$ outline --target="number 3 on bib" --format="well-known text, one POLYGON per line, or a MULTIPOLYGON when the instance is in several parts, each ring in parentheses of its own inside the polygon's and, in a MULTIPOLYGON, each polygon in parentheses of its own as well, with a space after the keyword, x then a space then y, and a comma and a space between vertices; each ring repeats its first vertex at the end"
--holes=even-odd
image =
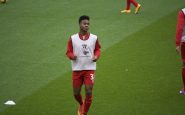
POLYGON ((90 74, 90 78, 93 83, 95 78, 94 74, 90 74))

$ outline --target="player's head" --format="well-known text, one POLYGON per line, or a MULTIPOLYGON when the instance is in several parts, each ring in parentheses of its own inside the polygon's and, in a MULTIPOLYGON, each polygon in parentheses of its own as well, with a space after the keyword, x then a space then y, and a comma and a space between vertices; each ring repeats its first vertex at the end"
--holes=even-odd
POLYGON ((81 16, 79 18, 79 25, 81 30, 87 32, 89 29, 90 22, 88 21, 90 21, 90 17, 85 15, 81 16))

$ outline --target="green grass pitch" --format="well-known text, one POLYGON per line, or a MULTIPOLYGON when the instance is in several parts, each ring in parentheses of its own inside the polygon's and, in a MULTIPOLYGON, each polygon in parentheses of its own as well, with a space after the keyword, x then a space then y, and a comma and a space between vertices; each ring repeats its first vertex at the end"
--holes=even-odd
POLYGON ((73 98, 71 83, 71 68, 70 61, 66 58, 65 53, 68 38, 72 34, 78 32, 78 16, 85 14, 91 16, 91 32, 98 35, 100 41, 102 46, 102 55, 97 68, 95 85, 93 94, 94 96, 93 102, 88 115, 185 115, 184 103, 185 104, 184 96, 177 94, 182 87, 181 76, 181 67, 180 56, 176 55, 174 42, 175 36, 175 29, 178 10, 184 7, 185 1, 169 0, 138 0, 142 5, 141 12, 137 15, 133 14, 134 9, 131 14, 120 14, 120 10, 124 8, 125 4, 125 0, 10 0, 5 4, 0 4, 0 115, 76 115, 77 108, 77 104, 73 98), (7 106, 3 103, 9 99, 16 101, 16 106, 7 106))

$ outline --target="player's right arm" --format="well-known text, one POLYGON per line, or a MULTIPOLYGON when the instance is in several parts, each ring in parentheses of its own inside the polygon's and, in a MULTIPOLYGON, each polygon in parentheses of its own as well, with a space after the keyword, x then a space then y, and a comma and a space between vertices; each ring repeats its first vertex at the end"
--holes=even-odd
POLYGON ((74 55, 73 50, 72 40, 73 39, 69 38, 67 48, 66 54, 69 59, 72 60, 76 60, 77 56, 74 55))
POLYGON ((178 16, 177 22, 176 33, 176 49, 177 53, 180 53, 180 49, 182 34, 183 34, 185 21, 184 17, 185 17, 183 12, 181 11, 179 11, 178 16))

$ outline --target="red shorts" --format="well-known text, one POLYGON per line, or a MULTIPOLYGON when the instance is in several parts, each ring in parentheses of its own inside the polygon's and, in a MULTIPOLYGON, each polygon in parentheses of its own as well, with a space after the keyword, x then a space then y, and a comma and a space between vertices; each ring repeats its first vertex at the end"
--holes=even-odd
POLYGON ((183 42, 181 46, 181 53, 182 61, 185 62, 185 42, 183 42))
POLYGON ((95 71, 93 70, 84 70, 80 71, 73 71, 72 73, 72 77, 73 87, 76 87, 77 88, 82 86, 83 84, 88 85, 94 85, 95 73, 95 71))

